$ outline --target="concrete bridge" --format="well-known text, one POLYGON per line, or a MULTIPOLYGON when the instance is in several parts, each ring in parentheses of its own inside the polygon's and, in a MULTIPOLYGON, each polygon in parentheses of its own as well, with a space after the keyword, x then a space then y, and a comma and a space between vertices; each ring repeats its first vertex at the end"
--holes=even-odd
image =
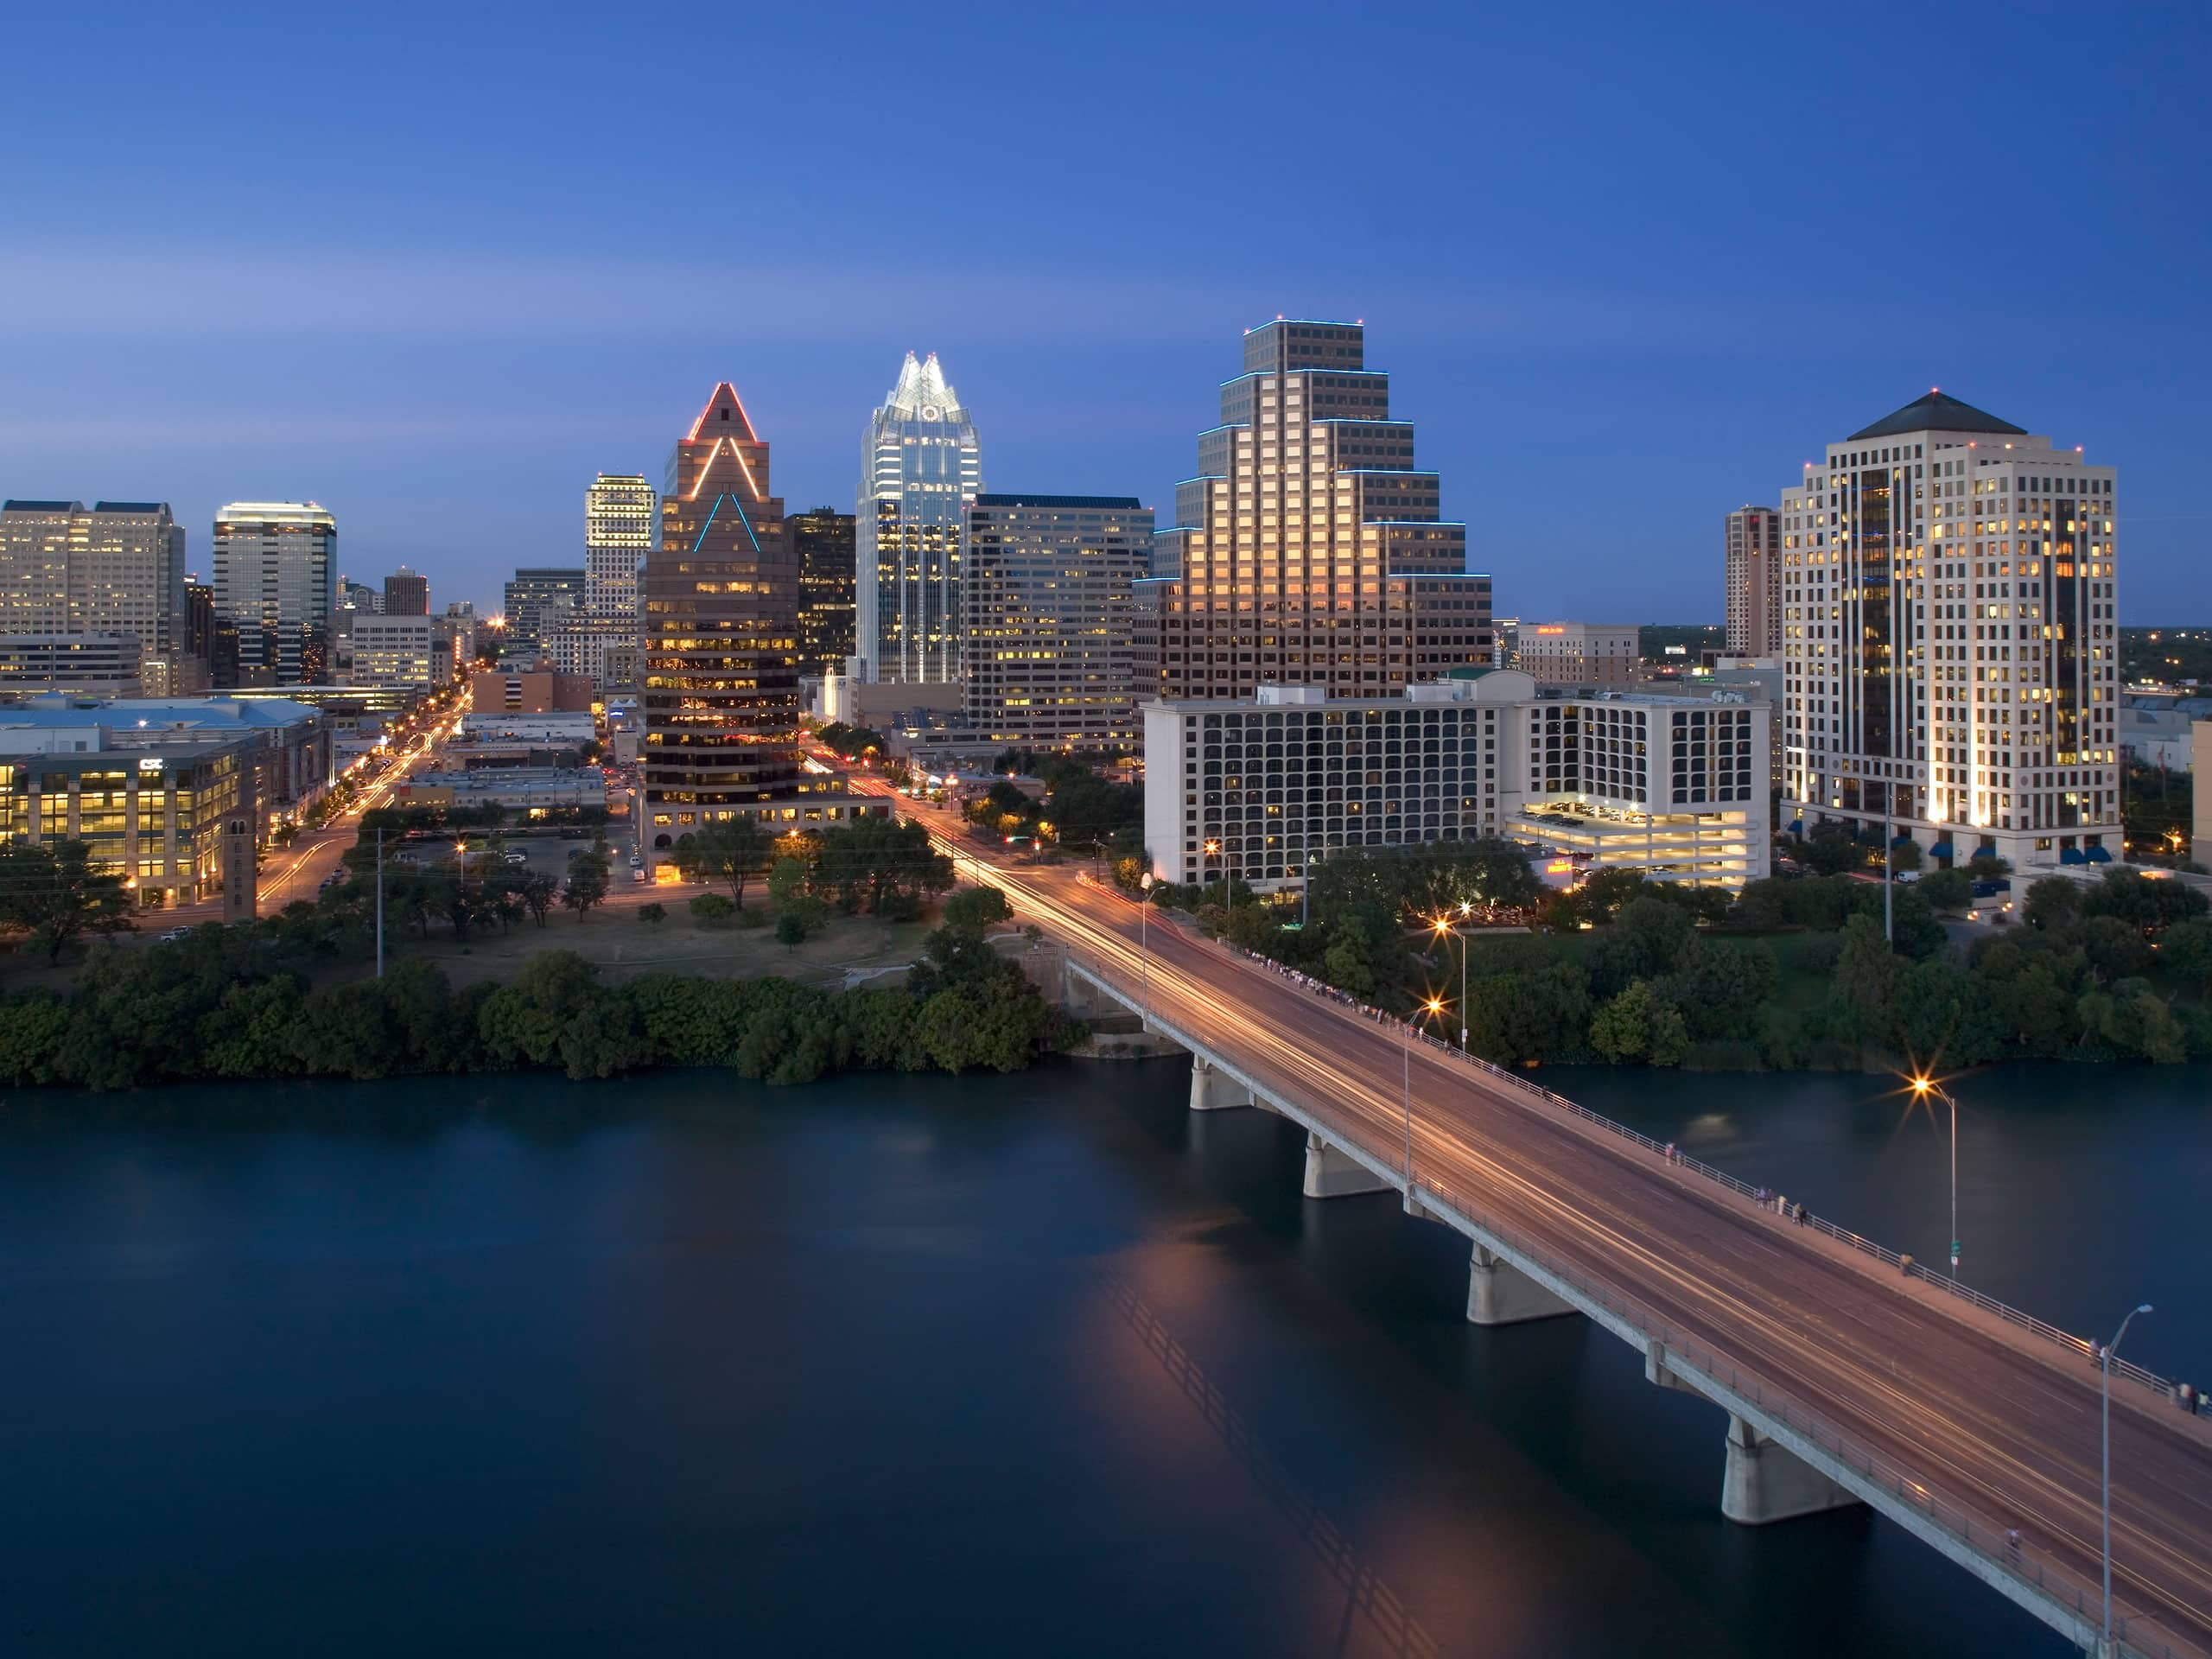
MULTIPOLYGON (((1468 1319, 1488 1326, 1579 1314, 1636 1350, 1651 1383, 1705 1397, 1721 1414, 1720 1509, 1733 1522, 1761 1526, 1854 1503, 1869 1506, 2080 1645, 2101 1650, 2097 1356, 2094 1344, 2004 1306, 1504 1071, 1236 950, 1139 918, 1126 898, 1057 872, 991 869, 1023 914, 1065 943, 1064 995, 1076 1011, 1135 1012, 1147 1032, 1191 1053, 1191 1110, 1266 1109, 1306 1133, 1305 1195, 1315 1200, 1394 1192, 1408 1215, 1458 1231, 1469 1243, 1468 1319)), ((2212 1656, 2212 1427, 2168 1381, 2119 1361, 2112 1376, 2113 1652, 2160 1659, 2212 1656)))

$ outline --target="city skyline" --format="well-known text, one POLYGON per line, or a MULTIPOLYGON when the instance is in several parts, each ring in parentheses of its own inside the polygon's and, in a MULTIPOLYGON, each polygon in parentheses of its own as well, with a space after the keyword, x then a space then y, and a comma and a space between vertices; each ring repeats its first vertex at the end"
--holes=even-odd
MULTIPOLYGON (((508 568, 575 563, 575 493, 599 470, 655 473, 666 422, 704 380, 733 376, 767 426, 793 503, 847 505, 854 432, 904 351, 937 350, 987 424, 994 477, 1138 495, 1166 521, 1224 335, 1281 314, 1366 320, 1446 495, 1509 614, 1572 614, 1591 575, 1619 616, 1719 620, 1711 524, 1870 410, 1955 384, 1987 407, 2041 410, 2057 442, 2127 459, 2133 512, 2125 622, 2212 617, 2211 522, 2190 492, 2194 416, 2212 360, 2202 283, 2208 227, 2173 206, 2206 194, 2204 112, 2188 91, 2210 56, 2202 16, 2152 10, 2024 18, 1972 8, 1927 20, 1899 73, 1858 88, 1842 123, 1818 73, 1795 86, 1774 73, 1833 50, 1821 19, 1751 14, 1697 39, 1628 11, 1567 40, 1544 19, 1435 20, 1399 89, 1394 178, 1386 190, 1346 156, 1268 177, 1209 88, 1227 62, 1245 79, 1302 72, 1296 28, 1253 35, 1237 16, 1178 20, 1178 50, 1154 61, 1141 28, 1090 33, 1076 19, 1027 19, 949 55, 918 18, 869 32, 836 86, 802 72, 827 42, 818 21, 705 21, 653 108, 546 134, 524 111, 589 84, 586 54, 540 41, 527 77, 505 73, 513 41, 490 19, 441 18, 421 32, 317 20, 345 118, 325 123, 311 155, 275 140, 276 114, 241 111, 178 137, 192 78, 272 70, 300 42, 243 25, 194 35, 135 13, 148 52, 115 67, 111 118, 59 150, 66 85, 26 86, 0 127, 41 161, 19 206, 41 234, 0 253, 0 311, 16 396, 0 429, 0 488, 19 498, 168 500, 199 549, 230 499, 316 499, 346 523, 349 569, 415 568, 488 610, 508 568), (762 72, 764 149, 742 227, 713 226, 659 252, 577 241, 578 205, 666 150, 725 48, 762 72), (864 209, 875 172, 868 69, 925 60, 975 222, 953 245, 908 244, 864 209), (1881 176, 1894 223, 1917 227, 1910 259, 1837 261, 1827 187, 1847 137, 1853 168, 1881 176), (1961 219, 1993 193, 2068 216, 2068 257, 2026 267, 2001 259, 1961 219), (1125 215, 1178 254, 1108 275, 1080 232, 1125 215), (1308 213, 1320 200, 1367 201, 1338 233, 1283 245, 1224 227, 1308 213), (2082 66, 2090 93, 2022 117, 2012 92, 2058 60, 2082 66), (1135 83, 1168 115, 1133 130, 1064 118, 1135 83), (1244 179, 1230 219, 1187 164, 1224 145, 1244 179), (690 298, 708 280, 742 295, 741 320, 702 332, 690 298), (1749 69, 1777 89, 1747 143, 1732 97, 1749 69), (162 282, 139 281, 101 225, 160 250, 162 282), (1922 113, 1939 94, 1947 129, 1991 135, 1967 168, 1922 113), (245 245, 209 227, 283 216, 287 235, 245 245), (1572 52, 1578 97, 1560 101, 1548 68, 1572 52), (487 442, 527 407, 530 442, 487 442), (131 410, 128 449, 109 442, 119 407, 131 410), (1065 67, 1052 79, 1006 73, 1032 60, 1065 67), (1053 137, 1033 147, 1004 139, 1027 124, 1053 137), (1479 61, 1484 96, 1456 95, 1479 61)), ((81 26, 53 14, 28 20, 21 49, 61 62, 82 56, 81 26)))

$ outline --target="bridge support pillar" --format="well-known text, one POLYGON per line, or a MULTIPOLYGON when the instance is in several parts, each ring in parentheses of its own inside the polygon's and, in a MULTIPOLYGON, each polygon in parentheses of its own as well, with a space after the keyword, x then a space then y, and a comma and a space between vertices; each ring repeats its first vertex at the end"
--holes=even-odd
POLYGON ((1193 1056, 1189 1106, 1191 1110, 1199 1111, 1255 1106, 1255 1103, 1249 1090, 1203 1058, 1193 1056))
POLYGON ((1762 1525, 1854 1504, 1859 1501, 1844 1489, 1732 1413, 1726 1437, 1726 1463, 1721 1507, 1725 1517, 1742 1524, 1762 1525))
POLYGON ((1309 1131, 1307 1141, 1302 1193, 1308 1198, 1325 1198, 1373 1193, 1394 1189, 1345 1154, 1309 1131))
POLYGON ((1501 1325, 1573 1313, 1577 1310, 1509 1263, 1478 1243, 1472 1248, 1466 1316, 1469 1321, 1482 1325, 1501 1325))

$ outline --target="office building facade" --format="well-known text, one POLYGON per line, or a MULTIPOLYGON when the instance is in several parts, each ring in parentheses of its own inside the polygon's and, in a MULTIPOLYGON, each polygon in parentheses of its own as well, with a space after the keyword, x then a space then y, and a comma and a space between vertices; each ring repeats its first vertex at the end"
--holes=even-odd
POLYGON ((585 579, 581 615, 569 625, 579 633, 575 648, 557 653, 565 664, 603 688, 628 671, 624 649, 634 646, 638 639, 637 579, 639 567, 658 537, 658 496, 643 474, 601 474, 588 487, 586 502, 585 579), (610 677, 609 652, 617 654, 616 673, 610 677))
POLYGON ((1141 736, 1136 716, 1131 610, 1135 588, 1150 566, 1154 515, 1135 498, 985 493, 977 496, 969 512, 963 585, 965 613, 966 717, 975 735, 1016 747, 1072 749, 1134 748, 1141 736))
POLYGON ((801 671, 808 676, 843 674, 856 650, 857 519, 826 506, 789 517, 785 525, 799 569, 801 671))
POLYGON ((518 567, 512 579, 505 584, 503 603, 505 629, 509 640, 536 645, 547 628, 550 613, 563 607, 563 620, 569 613, 579 612, 586 601, 587 570, 582 567, 518 567))
POLYGON ((769 445, 759 436, 733 386, 724 382, 671 454, 661 501, 661 536, 641 571, 639 600, 643 635, 639 694, 645 729, 641 763, 647 864, 657 867, 680 837, 711 823, 752 817, 766 826, 817 827, 848 815, 842 789, 799 766, 798 572, 785 535, 782 501, 771 493, 769 445))
POLYGON ((313 502, 238 502, 223 506, 215 520, 212 560, 214 607, 234 621, 238 629, 240 678, 259 685, 327 683, 335 602, 337 533, 334 516, 313 502))
POLYGON ((386 576, 384 583, 382 612, 389 615, 418 617, 430 614, 428 578, 403 565, 398 571, 386 576))
POLYGON ((1773 508, 1746 505, 1726 515, 1724 524, 1724 560, 1726 646, 1730 654, 1741 657, 1776 657, 1782 650, 1782 579, 1780 512, 1773 508))
POLYGON ((1636 626, 1566 622, 1533 624, 1523 622, 1517 630, 1517 667, 1542 683, 1627 685, 1636 683, 1640 661, 1639 632, 1636 626))
POLYGON ((1361 324, 1276 321, 1243 336, 1243 372, 1220 389, 1221 423, 1199 436, 1198 475, 1176 486, 1176 522, 1155 546, 1155 561, 1180 566, 1175 576, 1158 578, 1140 607, 1140 669, 1148 694, 1170 699, 1249 697, 1261 683, 1320 685, 1334 695, 1381 695, 1458 667, 1490 662, 1490 578, 1467 573, 1465 525, 1440 519, 1439 475, 1415 469, 1413 425, 1390 417, 1388 374, 1364 368, 1361 324), (1423 620, 1420 607, 1449 598, 1459 628, 1423 620), (1435 642, 1460 635, 1476 642, 1463 648, 1414 645, 1416 632, 1435 642))
POLYGON ((2120 850, 2116 594, 2116 471, 1941 392, 1932 392, 1834 444, 1783 493, 1783 810, 1807 831, 1825 818, 1844 822, 1866 839, 1908 834, 1940 861, 1990 850, 2023 869, 2114 859, 2120 850))
POLYGON ((0 634, 0 699, 51 694, 77 696, 137 696, 143 689, 141 643, 133 633, 0 634))
POLYGON ((380 615, 357 616, 353 621, 345 683, 363 685, 430 687, 445 683, 452 677, 452 636, 447 633, 442 654, 437 647, 438 620, 425 614, 389 613, 380 615))
POLYGON ((1246 701, 1192 700, 1146 705, 1145 836, 1155 874, 1180 884, 1231 877, 1263 892, 1296 887, 1333 850, 1509 838, 1572 870, 1632 868, 1655 879, 1734 887, 1769 874, 1768 704, 1735 691, 1699 696, 1542 687, 1518 671, 1481 670, 1385 697, 1330 698, 1319 686, 1265 687, 1246 701))
POLYGON ((962 538, 968 508, 982 488, 979 445, 974 424, 944 377, 934 353, 920 362, 909 352, 896 385, 868 422, 857 506, 856 633, 864 679, 885 683, 950 683, 960 677, 962 538))
POLYGON ((0 505, 0 632, 35 635, 128 634, 149 657, 181 649, 187 537, 166 503, 98 501, 89 511, 79 501, 10 499, 0 505))

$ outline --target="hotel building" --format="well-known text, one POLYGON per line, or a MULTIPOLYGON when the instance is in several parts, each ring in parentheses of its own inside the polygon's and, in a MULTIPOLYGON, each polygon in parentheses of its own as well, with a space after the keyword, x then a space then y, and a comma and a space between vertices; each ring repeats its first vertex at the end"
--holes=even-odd
POLYGON ((1250 701, 1192 700, 1146 705, 1145 842, 1156 874, 1179 883, 1231 876, 1262 891, 1299 887, 1310 864, 1344 847, 1387 848, 1503 836, 1574 868, 1633 868, 1655 879, 1734 887, 1769 874, 1768 704, 1735 691, 1693 696, 1539 686, 1526 672, 1480 669, 1380 697, 1328 698, 1320 687, 1262 687, 1250 701))
POLYGON ((1782 649, 1782 576, 1780 513, 1774 508, 1747 505, 1725 515, 1724 554, 1726 650, 1733 657, 1779 656, 1782 649))
POLYGON ((647 864, 660 864, 678 839, 705 823, 751 816, 766 825, 823 823, 865 809, 833 782, 802 772, 798 744, 798 573, 785 536, 782 500, 770 493, 769 447, 756 433, 734 387, 722 382, 671 455, 661 499, 660 540, 639 574, 643 663, 639 677, 645 731, 642 766, 647 864))
POLYGON ((1636 683, 1640 658, 1638 629, 1632 626, 1606 626, 1565 622, 1538 624, 1523 623, 1518 629, 1518 667, 1541 683, 1560 684, 1627 685, 1636 683))
POLYGON ((1262 683, 1317 684, 1336 696, 1381 696, 1460 665, 1488 664, 1492 650, 1489 577, 1466 574, 1465 526, 1440 519, 1439 475, 1415 468, 1412 424, 1391 417, 1388 375, 1365 368, 1361 324, 1277 320, 1243 336, 1243 372, 1220 388, 1220 423, 1198 438, 1198 474, 1176 486, 1176 521, 1156 539, 1155 568, 1176 572, 1147 582, 1138 607, 1140 696, 1173 699, 1249 697, 1262 683), (1428 611, 1449 601, 1447 626, 1428 611))
POLYGON ((1134 497, 993 494, 978 495, 969 514, 963 595, 966 615, 966 717, 976 736, 1013 746, 1046 748, 1135 747, 1141 735, 1135 709, 1130 610, 1135 588, 1150 566, 1154 516, 1134 497))
POLYGON ((865 440, 857 505, 856 654, 863 659, 862 679, 882 683, 950 683, 961 676, 961 537, 968 509, 982 487, 976 427, 943 374, 934 353, 920 362, 909 352, 896 385, 871 418, 865 440))
POLYGON ((238 626, 240 678, 262 685, 321 683, 327 673, 335 602, 335 523, 332 515, 313 502, 237 502, 220 508, 214 524, 213 554, 214 607, 238 626))
POLYGON ((2022 868, 2111 860, 2121 838, 2116 729, 2115 471, 1954 398, 1935 391, 1829 447, 1783 497, 1784 665, 1783 810, 1801 829, 1838 819, 1867 839, 1909 835, 1939 861, 1993 852, 2022 868))

